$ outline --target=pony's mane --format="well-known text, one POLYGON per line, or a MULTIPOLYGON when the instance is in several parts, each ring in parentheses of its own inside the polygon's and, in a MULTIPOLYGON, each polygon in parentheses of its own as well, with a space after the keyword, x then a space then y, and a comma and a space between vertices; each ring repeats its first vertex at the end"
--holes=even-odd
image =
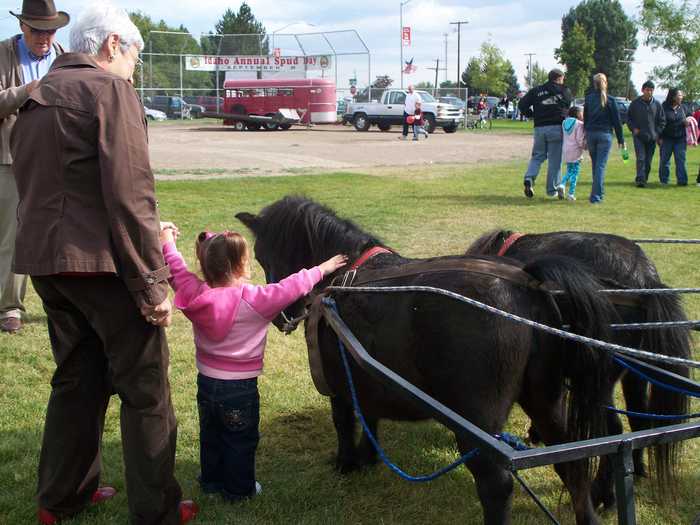
POLYGON ((488 254, 493 255, 497 254, 503 243, 513 232, 509 230, 493 230, 484 234, 474 241, 466 250, 465 255, 477 255, 488 254))
POLYGON ((330 253, 346 252, 350 249, 363 250, 382 243, 377 237, 365 232, 352 221, 338 217, 333 210, 308 198, 300 196, 287 196, 261 210, 259 217, 259 229, 256 233, 257 238, 264 238, 269 245, 273 253, 294 253, 300 251, 300 240, 304 238, 306 247, 315 260, 326 256, 330 253))

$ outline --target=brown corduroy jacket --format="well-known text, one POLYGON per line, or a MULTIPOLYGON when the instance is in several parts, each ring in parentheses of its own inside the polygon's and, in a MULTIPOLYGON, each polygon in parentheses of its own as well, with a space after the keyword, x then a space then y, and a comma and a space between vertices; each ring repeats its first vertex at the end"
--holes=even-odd
MULTIPOLYGON (((20 35, 16 35, 10 38, 0 42, 0 164, 8 165, 12 163, 9 146, 9 138, 16 119, 18 109, 27 99, 26 87, 19 62, 17 50, 17 43, 20 35)), ((57 43, 53 43, 57 56, 63 53, 63 48, 57 43)))
POLYGON ((69 53, 60 56, 21 109, 10 140, 13 163, 20 200, 14 269, 15 273, 33 275, 116 273, 122 278, 139 306, 160 304, 167 296, 168 268, 164 262, 159 239, 159 220, 152 173, 149 160, 146 122, 142 106, 133 87, 129 82, 103 70, 88 55, 69 53))

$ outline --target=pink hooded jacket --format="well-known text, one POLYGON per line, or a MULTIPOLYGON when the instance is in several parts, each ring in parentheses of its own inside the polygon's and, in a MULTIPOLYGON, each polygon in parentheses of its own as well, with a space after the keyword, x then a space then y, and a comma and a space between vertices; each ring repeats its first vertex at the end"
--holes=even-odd
POLYGON ((284 308, 311 291, 323 276, 319 267, 304 269, 276 283, 263 286, 247 284, 236 286, 210 288, 205 282, 189 271, 185 262, 174 243, 168 243, 163 246, 164 261, 170 266, 171 274, 170 284, 176 292, 174 303, 192 323, 196 350, 196 362, 199 372, 208 377, 219 379, 245 379, 255 377, 262 373, 264 352, 268 325, 284 308))
POLYGON ((567 117, 562 124, 563 134, 562 160, 567 163, 572 163, 582 159, 583 151, 587 148, 583 122, 573 117, 567 117))

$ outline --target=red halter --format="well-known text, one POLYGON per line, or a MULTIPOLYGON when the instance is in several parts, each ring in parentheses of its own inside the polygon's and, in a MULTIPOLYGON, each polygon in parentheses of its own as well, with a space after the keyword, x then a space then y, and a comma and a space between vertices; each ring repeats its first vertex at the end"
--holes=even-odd
POLYGON ((350 266, 350 270, 355 270, 357 269, 368 260, 376 255, 383 253, 393 253, 392 251, 386 248, 379 246, 375 246, 362 253, 360 257, 350 266))
POLYGON ((517 240, 526 235, 525 233, 514 232, 507 238, 499 250, 496 256, 504 256, 508 250, 517 240))

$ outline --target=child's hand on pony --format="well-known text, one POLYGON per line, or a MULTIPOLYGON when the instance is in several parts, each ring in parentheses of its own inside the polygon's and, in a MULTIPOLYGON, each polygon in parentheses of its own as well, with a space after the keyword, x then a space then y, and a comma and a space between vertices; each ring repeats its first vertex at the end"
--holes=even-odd
POLYGON ((321 270, 324 277, 332 273, 338 269, 346 265, 348 260, 347 255, 339 254, 319 265, 319 267, 321 270))

